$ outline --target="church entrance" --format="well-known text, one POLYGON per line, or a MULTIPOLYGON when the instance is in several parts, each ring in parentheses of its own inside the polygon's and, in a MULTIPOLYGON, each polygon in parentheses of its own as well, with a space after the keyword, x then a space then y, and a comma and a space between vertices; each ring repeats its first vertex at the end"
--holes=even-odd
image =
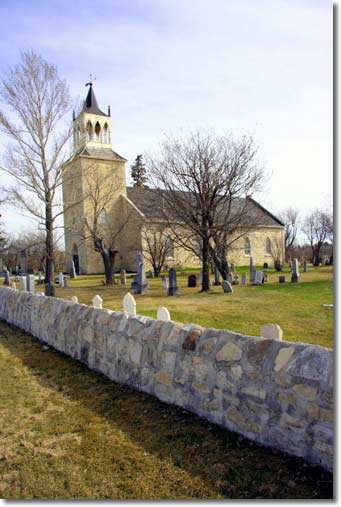
POLYGON ((79 275, 79 262, 78 249, 77 245, 74 245, 73 248, 73 259, 75 270, 77 275, 79 275))

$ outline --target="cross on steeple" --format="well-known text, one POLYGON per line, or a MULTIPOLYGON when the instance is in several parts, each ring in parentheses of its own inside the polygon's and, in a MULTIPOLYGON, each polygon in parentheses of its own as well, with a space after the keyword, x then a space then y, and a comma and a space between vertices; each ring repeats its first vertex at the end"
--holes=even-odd
POLYGON ((96 79, 96 76, 94 79, 91 72, 90 74, 90 80, 89 82, 85 84, 85 86, 89 86, 92 87, 93 81, 97 80, 96 79))

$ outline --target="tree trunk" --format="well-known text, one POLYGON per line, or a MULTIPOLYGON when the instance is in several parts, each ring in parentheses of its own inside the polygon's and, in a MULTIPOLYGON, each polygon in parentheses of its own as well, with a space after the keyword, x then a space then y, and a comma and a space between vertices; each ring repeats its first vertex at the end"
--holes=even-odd
POLYGON ((115 261, 116 253, 106 252, 101 252, 105 270, 105 284, 108 285, 112 285, 114 282, 115 284, 114 275, 115 261))
POLYGON ((223 279, 223 280, 227 280, 227 276, 229 272, 228 262, 226 258, 226 256, 222 255, 223 256, 218 256, 213 248, 210 248, 210 253, 213 259, 214 263, 223 279))
POLYGON ((50 197, 51 196, 47 195, 46 200, 46 265, 45 284, 52 284, 54 281, 54 250, 53 231, 52 208, 50 197))
POLYGON ((209 243, 207 238, 206 236, 203 240, 202 253, 202 270, 203 268, 202 277, 202 288, 200 292, 206 292, 210 290, 209 283, 209 243))

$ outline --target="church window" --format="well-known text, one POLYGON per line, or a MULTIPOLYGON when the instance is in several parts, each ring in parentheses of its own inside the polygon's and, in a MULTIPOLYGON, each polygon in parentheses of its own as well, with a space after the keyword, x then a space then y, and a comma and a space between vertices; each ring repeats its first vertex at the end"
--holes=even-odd
POLYGON ((93 130, 92 123, 89 121, 88 121, 86 129, 86 137, 87 141, 91 141, 93 138, 93 130))
POLYGON ((173 257, 174 253, 174 246, 172 238, 171 238, 168 236, 166 240, 165 249, 165 250, 166 257, 173 257))
POLYGON ((246 238, 244 244, 244 249, 245 255, 251 255, 251 244, 249 238, 246 238))
POLYGON ((271 255, 271 241, 268 237, 266 240, 266 253, 267 255, 271 255))
POLYGON ((96 141, 100 142, 101 140, 101 128, 99 122, 97 122, 95 126, 95 133, 96 141))
POLYGON ((110 143, 110 131, 107 123, 105 123, 103 133, 104 131, 104 143, 110 143))
POLYGON ((100 223, 104 224, 107 223, 107 219, 106 210, 103 208, 100 213, 100 223))

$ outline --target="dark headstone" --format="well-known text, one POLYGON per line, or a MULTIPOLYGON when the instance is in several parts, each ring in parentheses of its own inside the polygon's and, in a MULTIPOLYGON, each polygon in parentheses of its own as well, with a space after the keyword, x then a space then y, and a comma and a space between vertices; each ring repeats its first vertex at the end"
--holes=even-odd
POLYGON ((10 283, 10 274, 8 270, 5 270, 4 273, 4 285, 8 285, 9 287, 10 283))
POLYGON ((170 268, 169 271, 169 279, 168 296, 178 295, 178 290, 176 278, 176 269, 174 268, 170 268))
POLYGON ((263 267, 264 269, 268 269, 268 263, 266 262, 264 262, 263 267))
POLYGON ((224 280, 221 285, 222 285, 222 290, 223 288, 224 293, 232 293, 233 291, 232 286, 229 282, 224 280))
POLYGON ((285 283, 285 276, 279 276, 279 283, 285 283))
POLYGON ((195 274, 191 274, 193 275, 188 276, 188 287, 196 287, 197 285, 197 276, 195 274))
POLYGON ((148 288, 148 283, 146 277, 144 265, 143 263, 140 263, 137 276, 134 279, 134 283, 136 278, 136 280, 137 286, 135 287, 134 294, 141 294, 145 291, 144 290, 148 288))
POLYGON ((46 284, 45 287, 45 295, 50 297, 54 297, 55 295, 55 286, 52 284, 46 284))

